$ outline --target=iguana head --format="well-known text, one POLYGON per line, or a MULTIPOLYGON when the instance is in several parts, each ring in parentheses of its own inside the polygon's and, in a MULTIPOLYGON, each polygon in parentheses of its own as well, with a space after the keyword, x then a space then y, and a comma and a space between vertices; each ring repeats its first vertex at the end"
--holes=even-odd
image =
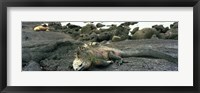
POLYGON ((83 47, 79 47, 75 55, 75 58, 72 65, 73 65, 73 69, 76 71, 77 71, 87 70, 89 67, 90 69, 90 67, 92 63, 89 59, 88 57, 88 53, 86 49, 83 47))

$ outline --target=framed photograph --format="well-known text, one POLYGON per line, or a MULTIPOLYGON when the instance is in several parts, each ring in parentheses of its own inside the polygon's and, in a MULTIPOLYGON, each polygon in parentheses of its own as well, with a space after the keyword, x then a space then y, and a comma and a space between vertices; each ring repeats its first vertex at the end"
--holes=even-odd
POLYGON ((74 93, 91 92, 128 92, 126 93, 139 92, 143 93, 156 92, 163 93, 167 92, 178 93, 199 93, 199 64, 198 60, 199 44, 199 17, 200 5, 199 0, 128 0, 103 0, 99 1, 89 0, 50 0, 46 1, 40 0, 29 1, 23 0, 7 0, 0 3, 1 9, 1 29, 0 33, 1 37, 0 48, 1 52, 0 87, 2 93, 27 93, 36 92, 40 93, 47 92, 59 93, 70 92, 74 93))

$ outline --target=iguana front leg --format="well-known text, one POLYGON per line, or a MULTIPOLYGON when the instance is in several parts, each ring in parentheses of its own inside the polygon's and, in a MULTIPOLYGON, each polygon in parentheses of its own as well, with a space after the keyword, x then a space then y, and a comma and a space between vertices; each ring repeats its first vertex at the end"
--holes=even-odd
POLYGON ((96 60, 95 62, 95 66, 107 66, 113 63, 112 59, 111 61, 101 60, 96 60))
POLYGON ((115 61, 115 62, 119 64, 117 65, 121 65, 123 63, 123 59, 119 56, 117 55, 112 51, 111 50, 108 54, 108 58, 111 60, 115 61))

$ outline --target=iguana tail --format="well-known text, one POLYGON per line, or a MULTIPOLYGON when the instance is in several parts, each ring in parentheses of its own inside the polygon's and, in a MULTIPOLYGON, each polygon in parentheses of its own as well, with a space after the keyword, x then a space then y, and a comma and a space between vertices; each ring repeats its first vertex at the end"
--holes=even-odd
POLYGON ((170 55, 166 54, 162 52, 157 51, 150 49, 133 49, 135 50, 127 51, 121 51, 120 55, 122 58, 127 57, 147 57, 156 58, 163 59, 167 60, 171 62, 178 63, 178 58, 176 58, 170 55))

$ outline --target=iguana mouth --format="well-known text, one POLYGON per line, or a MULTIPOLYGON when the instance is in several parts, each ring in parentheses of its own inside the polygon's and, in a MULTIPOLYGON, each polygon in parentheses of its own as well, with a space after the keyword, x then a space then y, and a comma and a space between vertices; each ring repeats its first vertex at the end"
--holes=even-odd
POLYGON ((84 69, 84 67, 81 67, 83 68, 76 70, 79 71, 83 71, 84 69))

